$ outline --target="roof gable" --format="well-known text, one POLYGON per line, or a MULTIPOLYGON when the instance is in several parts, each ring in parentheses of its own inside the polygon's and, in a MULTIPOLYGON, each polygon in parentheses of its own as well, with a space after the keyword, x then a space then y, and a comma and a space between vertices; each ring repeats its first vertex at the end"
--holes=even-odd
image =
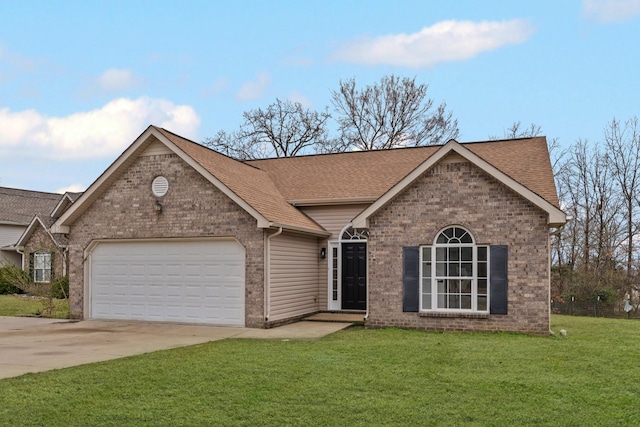
POLYGON ((70 226, 143 152, 153 144, 160 142, 196 170, 257 220, 258 227, 281 227, 324 235, 329 233, 308 217, 286 202, 266 173, 249 165, 244 164, 172 133, 164 129, 150 126, 115 161, 54 224, 52 232, 68 232, 70 226))
MULTIPOLYGON (((511 189, 543 210, 548 213, 548 223, 553 226, 557 226, 566 223, 566 216, 553 202, 548 200, 513 178, 476 153, 480 152, 494 161, 505 162, 512 156, 506 155, 507 159, 502 159, 504 148, 499 151, 484 150, 477 146, 474 150, 451 139, 447 144, 441 147, 433 154, 392 187, 366 209, 353 219, 352 223, 355 228, 368 228, 368 222, 369 218, 438 162, 451 153, 456 153, 511 189)), ((534 174, 527 178, 534 185, 538 180, 534 174)), ((551 198, 557 203, 557 197, 555 193, 555 185, 553 185, 553 193, 551 198)), ((512 167, 506 170, 517 172, 516 168, 512 167)), ((544 188, 543 184, 540 188, 544 188)))
POLYGON ((17 242, 15 246, 20 247, 24 247, 33 234, 39 226, 42 227, 49 236, 54 244, 59 247, 64 247, 67 245, 67 241, 65 237, 59 234, 51 234, 50 227, 54 224, 54 219, 50 217, 39 217, 41 216, 35 215, 17 242))

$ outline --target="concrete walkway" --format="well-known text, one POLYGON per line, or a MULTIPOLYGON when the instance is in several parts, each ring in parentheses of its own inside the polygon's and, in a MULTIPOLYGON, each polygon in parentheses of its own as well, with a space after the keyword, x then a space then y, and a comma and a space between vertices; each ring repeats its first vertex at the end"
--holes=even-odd
POLYGON ((108 360, 162 350, 192 345, 229 338, 266 339, 317 339, 352 325, 345 322, 331 322, 303 321, 271 329, 258 329, 163 323, 124 321, 104 321, 96 320, 74 321, 50 319, 15 317, 0 317, 0 379, 17 376, 32 372, 39 372, 108 360))

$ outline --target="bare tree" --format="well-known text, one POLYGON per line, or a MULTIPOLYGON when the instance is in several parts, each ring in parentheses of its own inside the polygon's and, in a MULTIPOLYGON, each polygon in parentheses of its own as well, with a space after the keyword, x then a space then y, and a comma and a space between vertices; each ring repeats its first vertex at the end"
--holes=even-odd
POLYGON ((271 157, 288 157, 298 155, 306 149, 312 147, 318 152, 328 152, 336 150, 334 141, 329 140, 326 125, 331 115, 327 111, 319 112, 304 108, 301 104, 285 100, 276 99, 276 102, 270 105, 264 110, 260 108, 243 113, 244 121, 238 130, 230 133, 221 130, 215 137, 205 139, 203 144, 229 156, 242 160, 271 157))
POLYGON ((445 102, 434 108, 434 100, 426 98, 428 86, 423 84, 416 84, 415 78, 402 78, 392 75, 383 77, 378 83, 359 89, 354 78, 341 82, 339 90, 332 92, 332 104, 336 113, 342 147, 362 150, 385 149, 408 146, 433 145, 443 143, 452 138, 457 138, 459 134, 457 120, 453 119, 451 112, 447 112, 445 102))
POLYGON ((640 190, 640 130, 638 126, 638 118, 634 117, 622 123, 614 118, 606 127, 604 134, 608 155, 608 160, 614 171, 614 176, 622 197, 625 211, 624 216, 626 228, 625 234, 626 254, 626 270, 628 278, 632 276, 634 260, 634 241, 638 232, 636 224, 640 190))

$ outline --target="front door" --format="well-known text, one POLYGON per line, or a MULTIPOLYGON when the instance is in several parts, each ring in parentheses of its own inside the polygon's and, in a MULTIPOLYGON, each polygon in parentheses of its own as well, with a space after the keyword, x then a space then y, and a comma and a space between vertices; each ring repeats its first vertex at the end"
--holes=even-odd
POLYGON ((362 310, 366 310, 366 243, 358 242, 347 242, 342 244, 342 309, 362 310))

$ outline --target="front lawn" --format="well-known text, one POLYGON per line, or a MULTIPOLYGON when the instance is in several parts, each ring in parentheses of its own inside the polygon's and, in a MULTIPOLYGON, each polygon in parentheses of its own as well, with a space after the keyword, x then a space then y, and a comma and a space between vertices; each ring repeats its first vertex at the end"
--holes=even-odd
MULTIPOLYGON (((31 297, 24 295, 0 295, 0 316, 16 316, 41 315, 47 311, 47 306, 48 300, 41 298, 31 297)), ((53 317, 58 318, 68 318, 69 314, 68 300, 53 300, 54 306, 54 313, 53 317)))
POLYGON ((640 425, 640 322, 633 321, 554 316, 553 330, 566 329, 568 336, 536 337, 512 334, 481 334, 435 333, 394 329, 378 330, 349 329, 316 341, 266 341, 233 339, 79 367, 0 380, 0 419, 4 425, 86 426, 157 425, 251 425, 341 425, 521 426, 526 425, 572 426, 603 426, 640 425))

